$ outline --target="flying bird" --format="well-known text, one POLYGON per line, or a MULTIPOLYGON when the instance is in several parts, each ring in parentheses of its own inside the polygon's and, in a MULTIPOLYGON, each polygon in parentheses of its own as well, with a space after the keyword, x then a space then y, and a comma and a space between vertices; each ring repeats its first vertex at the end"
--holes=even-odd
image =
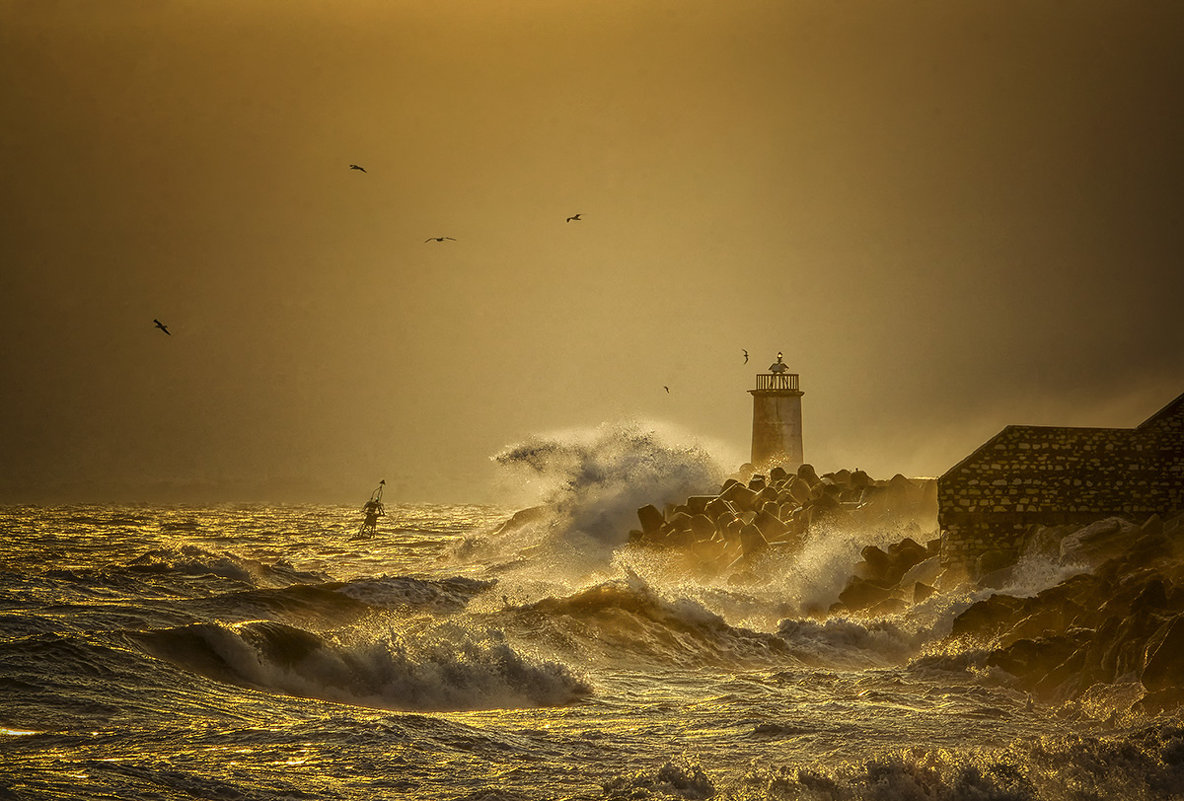
POLYGON ((455 238, 448 236, 442 236, 438 237, 429 237, 427 240, 426 238, 424 243, 434 241, 439 242, 443 242, 446 240, 456 241, 455 238))
POLYGON ((367 171, 364 168, 358 165, 354 164, 350 164, 348 169, 360 171, 364 173, 367 171))
POLYGON ((747 364, 749 360, 749 355, 747 350, 745 349, 741 349, 743 350, 744 360, 744 364, 747 364))
POLYGON ((154 325, 167 335, 171 335, 166 325, 157 319, 154 318, 154 325))
POLYGON ((670 391, 668 386, 664 386, 665 391, 669 394, 670 391))
POLYGON ((576 215, 570 216, 566 218, 566 222, 577 221, 581 221, 581 214, 577 213, 576 215))

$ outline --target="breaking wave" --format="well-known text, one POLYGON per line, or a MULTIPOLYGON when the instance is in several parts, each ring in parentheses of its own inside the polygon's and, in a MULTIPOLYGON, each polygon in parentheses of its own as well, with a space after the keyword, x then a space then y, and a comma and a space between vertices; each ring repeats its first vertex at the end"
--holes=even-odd
POLYGON ((313 581, 327 581, 329 577, 324 574, 297 570, 289 562, 282 560, 270 564, 229 553, 215 553, 190 544, 177 548, 165 548, 148 551, 127 564, 126 569, 135 572, 198 576, 211 575, 238 581, 246 584, 266 586, 282 586, 313 581))
POLYGON ((592 688, 556 661, 534 661, 519 653, 496 631, 477 634, 456 626, 440 625, 412 634, 388 632, 376 637, 358 633, 351 639, 324 636, 274 621, 254 621, 230 625, 205 623, 133 635, 154 656, 218 681, 284 694, 370 707, 406 711, 447 711, 568 705, 590 693, 592 688))
POLYGON ((644 504, 670 502, 717 487, 725 471, 703 446, 676 439, 676 435, 660 433, 656 428, 638 423, 603 424, 595 429, 568 432, 548 437, 534 436, 495 455, 498 464, 525 472, 539 489, 542 504, 552 511, 552 521, 562 523, 562 533, 569 540, 585 539, 609 548, 625 543, 629 529, 636 526, 636 509, 644 504))
POLYGON ((548 597, 517 609, 519 624, 558 647, 570 647, 587 655, 596 650, 602 658, 634 660, 648 658, 667 664, 694 666, 706 663, 736 665, 744 662, 783 663, 789 658, 785 643, 775 636, 729 625, 725 620, 696 601, 685 598, 663 598, 640 578, 631 574, 623 578, 600 583, 563 597, 548 597))

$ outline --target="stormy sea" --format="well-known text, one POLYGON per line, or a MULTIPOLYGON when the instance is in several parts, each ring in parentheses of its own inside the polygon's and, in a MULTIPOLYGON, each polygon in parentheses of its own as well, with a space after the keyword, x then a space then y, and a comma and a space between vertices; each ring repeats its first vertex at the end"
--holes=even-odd
POLYGON ((858 526, 817 520, 801 538, 738 554, 647 542, 638 536, 638 509, 718 493, 727 474, 702 450, 628 429, 523 442, 497 457, 538 496, 532 505, 404 505, 389 496, 375 536, 357 540, 361 502, 350 506, 8 505, 0 515, 0 799, 711 799, 1184 799, 1184 718, 1177 703, 1152 703, 1136 672, 1097 681, 1043 685, 1000 657, 1008 612, 1061 586, 1080 586, 1100 569, 1080 551, 1038 551, 991 582, 940 580, 929 552, 910 568, 932 592, 857 604, 850 581, 873 554, 897 554, 901 541, 924 547, 937 533, 916 519, 858 526))

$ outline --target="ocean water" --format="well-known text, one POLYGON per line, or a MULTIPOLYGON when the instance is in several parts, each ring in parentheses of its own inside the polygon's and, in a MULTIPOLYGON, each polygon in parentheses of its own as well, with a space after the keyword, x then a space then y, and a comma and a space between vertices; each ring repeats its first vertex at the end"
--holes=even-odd
MULTIPOLYGON (((797 554, 770 552, 760 562, 724 571, 693 567, 677 552, 636 549, 625 542, 639 497, 682 491, 705 479, 695 452, 670 450, 653 457, 653 444, 640 435, 627 450, 652 456, 597 464, 595 441, 559 448, 527 443, 499 457, 548 478, 545 510, 504 526, 514 507, 389 505, 376 538, 351 540, 362 518, 357 506, 82 506, 0 507, 0 799, 746 799, 1184 799, 1184 719, 1172 714, 1149 718, 1131 710, 1137 688, 1116 685, 1085 699, 1054 705, 1037 704, 986 667, 982 650, 946 638, 954 615, 991 591, 940 594, 894 617, 868 620, 812 616, 806 612, 835 598, 869 534, 819 533, 797 554)), ((1013 594, 1037 591, 1064 578, 1054 570, 1031 570, 1013 594)))

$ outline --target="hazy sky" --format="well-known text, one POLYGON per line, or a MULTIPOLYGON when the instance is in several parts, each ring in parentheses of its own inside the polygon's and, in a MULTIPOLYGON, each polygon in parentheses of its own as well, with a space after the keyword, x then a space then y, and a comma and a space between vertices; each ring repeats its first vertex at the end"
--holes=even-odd
POLYGON ((390 501, 498 501, 491 455, 528 435, 631 419, 656 420, 719 444, 725 460, 748 456, 753 378, 781 349, 802 383, 806 459, 820 470, 861 467, 875 476, 938 475, 1008 423, 1134 426, 1184 390, 1184 45, 1184 3, 1168 2, 918 1, 483 0, 0 0, 0 500, 262 500, 359 502, 385 477, 390 501))

